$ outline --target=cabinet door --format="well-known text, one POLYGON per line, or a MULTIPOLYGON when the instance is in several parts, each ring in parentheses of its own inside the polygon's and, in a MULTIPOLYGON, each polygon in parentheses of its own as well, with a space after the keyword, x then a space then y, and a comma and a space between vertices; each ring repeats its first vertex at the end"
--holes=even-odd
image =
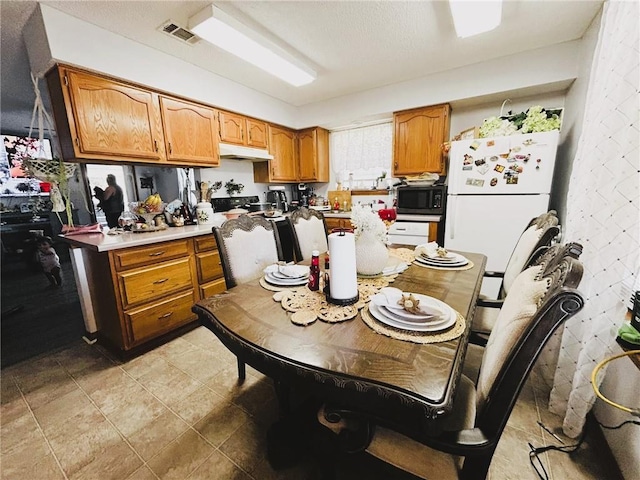
POLYGON ((299 162, 299 180, 305 182, 316 181, 316 173, 317 156, 316 151, 317 137, 315 129, 309 129, 298 132, 299 162))
POLYGON ((165 138, 167 160, 170 161, 191 164, 195 163, 207 166, 219 166, 218 134, 215 113, 213 109, 166 97, 161 96, 160 99, 165 138))
POLYGON ((221 142, 243 145, 245 144, 244 136, 245 118, 241 115, 223 111, 219 111, 219 118, 220 138, 221 142))
POLYGON ((247 145, 252 147, 259 148, 268 148, 268 130, 266 122, 264 122, 248 118, 246 119, 247 133, 247 145))
POLYGON ((66 75, 72 107, 73 117, 69 120, 74 122, 76 136, 74 141, 79 154, 110 157, 118 156, 133 158, 158 160, 162 157, 159 144, 162 140, 159 111, 156 94, 152 92, 93 75, 67 70, 66 75))
POLYGON ((449 137, 449 105, 446 104, 394 113, 394 152, 393 177, 422 174, 424 172, 430 172, 442 174, 446 174, 446 162, 441 146, 449 137))
POLYGON ((314 182, 329 182, 329 148, 328 141, 329 131, 318 127, 298 131, 299 177, 299 181, 314 182))
POLYGON ((269 179, 272 181, 297 181, 297 157, 298 159, 297 149, 296 132, 288 129, 274 126, 270 126, 270 153, 274 156, 273 160, 269 161, 269 179))

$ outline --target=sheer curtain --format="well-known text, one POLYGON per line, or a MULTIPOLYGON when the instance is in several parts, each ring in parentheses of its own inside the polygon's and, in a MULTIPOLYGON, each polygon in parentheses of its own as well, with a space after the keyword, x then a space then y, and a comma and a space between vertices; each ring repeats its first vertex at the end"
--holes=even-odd
POLYGON ((634 277, 639 268, 640 233, 639 170, 639 141, 640 135, 638 101, 639 69, 638 1, 610 1, 606 3, 592 67, 585 107, 584 125, 573 165, 567 202, 566 240, 580 242, 584 247, 581 257, 585 270, 579 290, 586 296, 585 308, 565 324, 549 405, 550 410, 564 417, 563 428, 567 435, 575 437, 582 431, 586 415, 596 400, 590 382, 590 375, 596 364, 611 352, 617 330, 624 318, 626 301, 621 292, 622 283, 635 284, 634 277))
POLYGON ((350 185, 351 188, 360 187, 369 188, 374 180, 384 173, 389 176, 391 170, 393 133, 391 121, 385 123, 330 132, 330 154, 332 171, 336 172, 336 181, 347 184, 351 175, 356 185, 350 185))

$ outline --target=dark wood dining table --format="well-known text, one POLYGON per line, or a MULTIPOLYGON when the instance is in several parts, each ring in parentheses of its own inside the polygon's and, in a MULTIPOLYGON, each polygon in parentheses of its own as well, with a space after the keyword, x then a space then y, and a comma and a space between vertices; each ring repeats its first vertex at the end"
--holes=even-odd
POLYGON ((404 291, 429 295, 445 302, 467 319, 464 334, 455 339, 438 343, 420 344, 391 338, 377 333, 364 323, 359 313, 354 319, 338 323, 316 322, 307 326, 297 326, 290 321, 290 314, 273 298, 274 292, 264 289, 256 280, 234 287, 226 292, 197 302, 193 308, 201 323, 209 329, 242 361, 282 384, 302 388, 328 401, 375 414, 392 412, 398 421, 416 421, 431 423, 450 412, 468 344, 471 320, 479 294, 486 262, 485 255, 461 252, 474 263, 473 269, 464 270, 439 270, 411 264, 391 285, 404 291))

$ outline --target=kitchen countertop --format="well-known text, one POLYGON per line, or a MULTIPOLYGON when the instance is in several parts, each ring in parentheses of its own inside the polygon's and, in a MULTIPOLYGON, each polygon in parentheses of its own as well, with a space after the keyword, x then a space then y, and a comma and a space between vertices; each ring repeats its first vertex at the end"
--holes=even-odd
POLYGON ((100 252, 127 248, 131 247, 148 245, 156 243, 211 234, 213 225, 191 225, 182 227, 170 227, 164 230, 138 233, 129 232, 113 235, 96 233, 92 234, 65 236, 59 236, 74 247, 86 248, 100 252))
MULTIPOLYGON (((396 222, 397 221, 427 222, 434 222, 439 223, 442 219, 442 215, 427 215, 405 214, 397 214, 396 222)), ((341 212, 335 213, 328 211, 326 212, 322 212, 326 218, 350 218, 352 212, 341 212)))

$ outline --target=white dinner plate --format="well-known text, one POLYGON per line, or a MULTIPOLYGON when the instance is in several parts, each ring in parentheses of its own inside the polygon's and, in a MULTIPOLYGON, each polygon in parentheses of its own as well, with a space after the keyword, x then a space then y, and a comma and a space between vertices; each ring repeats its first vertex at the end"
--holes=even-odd
POLYGON ((295 279, 283 279, 275 277, 270 273, 266 273, 264 278, 268 283, 279 286, 297 286, 306 284, 308 280, 308 277, 304 277, 295 279))
POLYGON ((436 322, 449 314, 450 307, 440 300, 424 295, 412 293, 413 297, 417 300, 424 311, 417 314, 406 311, 403 307, 396 302, 401 298, 402 292, 398 289, 391 287, 385 287, 381 292, 371 297, 371 302, 384 309, 383 311, 389 310, 394 316, 404 320, 416 323, 436 322))
POLYGON ((408 326, 423 325, 428 325, 434 327, 442 326, 450 321, 449 313, 441 316, 435 316, 424 319, 416 319, 415 316, 409 317, 403 317, 399 315, 402 312, 390 309, 386 306, 378 306, 378 308, 382 314, 398 322, 408 326))
POLYGON ((370 301, 369 306, 369 310, 373 317, 382 323, 397 328, 404 330, 424 332, 432 332, 444 330, 455 324, 456 320, 456 315, 452 308, 450 314, 450 315, 446 322, 437 325, 425 324, 413 324, 394 319, 384 314, 377 305, 370 301))
POLYGON ((306 274, 302 275, 294 276, 290 276, 277 271, 273 271, 275 272, 270 272, 267 274, 275 278, 287 280, 297 279, 308 278, 308 270, 306 274))
POLYGON ((435 262, 444 263, 455 263, 467 260, 463 255, 452 252, 448 252, 446 256, 444 257, 439 256, 435 255, 430 256, 425 254, 421 254, 421 258, 431 261, 435 262))

